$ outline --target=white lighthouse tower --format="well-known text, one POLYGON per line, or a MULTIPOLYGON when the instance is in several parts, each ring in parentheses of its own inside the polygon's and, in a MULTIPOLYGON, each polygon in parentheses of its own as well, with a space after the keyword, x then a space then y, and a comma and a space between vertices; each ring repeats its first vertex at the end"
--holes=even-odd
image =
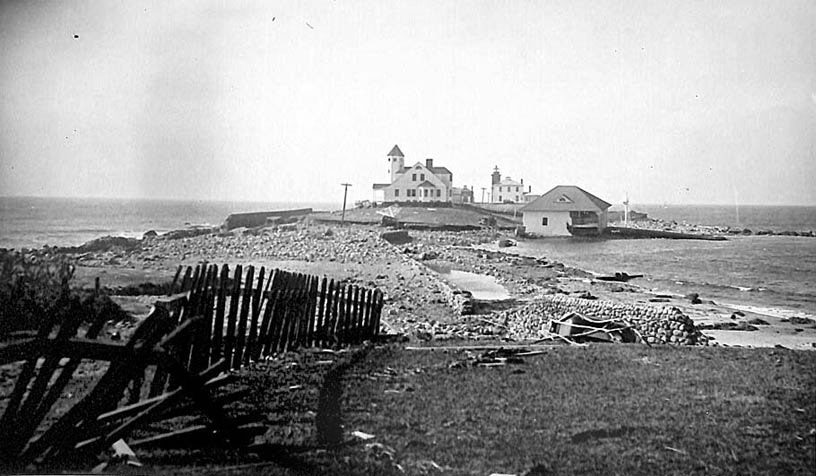
POLYGON ((395 145, 389 153, 388 158, 390 170, 391 182, 393 183, 401 172, 404 167, 404 155, 398 146, 399 145, 395 145))

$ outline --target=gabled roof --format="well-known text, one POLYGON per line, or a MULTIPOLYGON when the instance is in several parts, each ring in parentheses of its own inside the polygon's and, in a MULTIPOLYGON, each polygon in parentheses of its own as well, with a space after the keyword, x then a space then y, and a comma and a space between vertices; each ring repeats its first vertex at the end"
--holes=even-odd
POLYGON ((436 185, 431 182, 427 180, 426 180, 423 182, 416 186, 419 187, 431 187, 436 188, 436 185))
POLYGON ((430 167, 429 170, 430 170, 435 174, 439 175, 438 174, 442 173, 447 174, 452 174, 448 168, 444 167, 430 167))
POLYGON ((522 208, 521 212, 542 211, 602 211, 608 209, 612 205, 576 186, 568 185, 559 185, 539 197, 522 208))
POLYGON ((398 146, 399 145, 395 145, 389 153, 388 156, 391 157, 404 157, 404 155, 398 146))

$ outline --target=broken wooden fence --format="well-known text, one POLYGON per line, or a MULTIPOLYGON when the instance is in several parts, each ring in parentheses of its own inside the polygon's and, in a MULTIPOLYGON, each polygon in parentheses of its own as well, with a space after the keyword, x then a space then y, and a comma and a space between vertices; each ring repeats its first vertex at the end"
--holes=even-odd
POLYGON ((262 267, 236 265, 232 271, 227 264, 222 266, 203 264, 195 267, 178 267, 170 292, 184 293, 189 297, 179 317, 180 322, 192 316, 200 316, 203 321, 197 332, 191 333, 184 345, 180 345, 178 358, 187 363, 191 370, 200 371, 220 359, 225 359, 229 368, 235 369, 273 354, 303 347, 347 345, 356 344, 374 338, 379 334, 383 295, 381 291, 341 283, 331 279, 274 269, 269 271, 262 267))
POLYGON ((225 372, 274 353, 305 347, 359 343, 378 335, 383 299, 382 292, 306 275, 262 268, 236 266, 232 274, 228 266, 205 265, 177 270, 170 296, 157 302, 151 314, 141 322, 125 345, 96 340, 104 327, 107 316, 97 315, 88 326, 82 326, 87 316, 72 314, 58 321, 45 319, 39 329, 21 333, 0 343, 0 365, 15 365, 19 371, 0 420, 0 467, 24 467, 31 462, 54 463, 80 454, 97 455, 120 438, 129 438, 128 444, 135 447, 181 439, 189 441, 196 435, 211 435, 231 443, 242 443, 263 428, 253 415, 229 415, 224 406, 242 397, 242 390, 225 392, 222 386, 230 380, 225 372), (191 422, 169 425, 172 430, 130 438, 132 432, 178 417, 195 417, 191 422), (86 369, 102 369, 102 377, 90 379, 74 373, 86 369), (76 392, 66 411, 65 397, 76 392))
POLYGON ((98 315, 79 337, 84 316, 75 313, 58 322, 46 319, 35 333, 23 334, 0 344, 0 365, 17 364, 19 371, 13 390, 6 400, 5 410, 0 418, 0 467, 21 468, 31 463, 60 464, 82 455, 95 456, 117 440, 128 436, 132 430, 180 416, 202 416, 179 429, 130 441, 131 446, 145 445, 179 436, 210 435, 234 443, 246 442, 257 430, 256 417, 249 415, 252 421, 228 415, 223 406, 241 396, 241 391, 216 394, 216 390, 228 382, 227 361, 220 359, 199 372, 190 372, 184 363, 176 358, 187 335, 195 333, 203 319, 193 317, 178 326, 178 317, 188 298, 184 296, 158 303, 125 345, 96 340, 106 321, 106 315, 98 315), (103 371, 100 378, 88 377, 87 372, 103 371), (74 375, 80 369, 85 375, 74 375))

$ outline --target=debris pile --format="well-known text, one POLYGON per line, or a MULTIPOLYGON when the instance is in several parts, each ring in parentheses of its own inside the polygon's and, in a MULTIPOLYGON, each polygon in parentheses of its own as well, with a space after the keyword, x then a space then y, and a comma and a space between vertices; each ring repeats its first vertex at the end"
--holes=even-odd
POLYGON ((616 320, 626 324, 638 331, 647 343, 655 343, 679 345, 708 345, 708 338, 702 334, 691 319, 676 308, 664 306, 660 308, 646 305, 628 304, 602 300, 589 300, 559 295, 549 295, 525 306, 499 313, 499 321, 507 323, 509 336, 516 339, 544 338, 551 335, 548 329, 550 321, 571 312, 576 312, 597 320, 616 320))

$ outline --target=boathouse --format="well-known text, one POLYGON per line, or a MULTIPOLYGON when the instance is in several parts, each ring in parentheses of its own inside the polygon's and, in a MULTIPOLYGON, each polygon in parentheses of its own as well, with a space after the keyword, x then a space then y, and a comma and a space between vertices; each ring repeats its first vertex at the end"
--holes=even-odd
POLYGON ((523 222, 526 232, 534 235, 547 236, 588 236, 599 235, 607 226, 607 211, 611 204, 576 186, 570 185, 559 185, 521 208, 523 215, 523 222))

